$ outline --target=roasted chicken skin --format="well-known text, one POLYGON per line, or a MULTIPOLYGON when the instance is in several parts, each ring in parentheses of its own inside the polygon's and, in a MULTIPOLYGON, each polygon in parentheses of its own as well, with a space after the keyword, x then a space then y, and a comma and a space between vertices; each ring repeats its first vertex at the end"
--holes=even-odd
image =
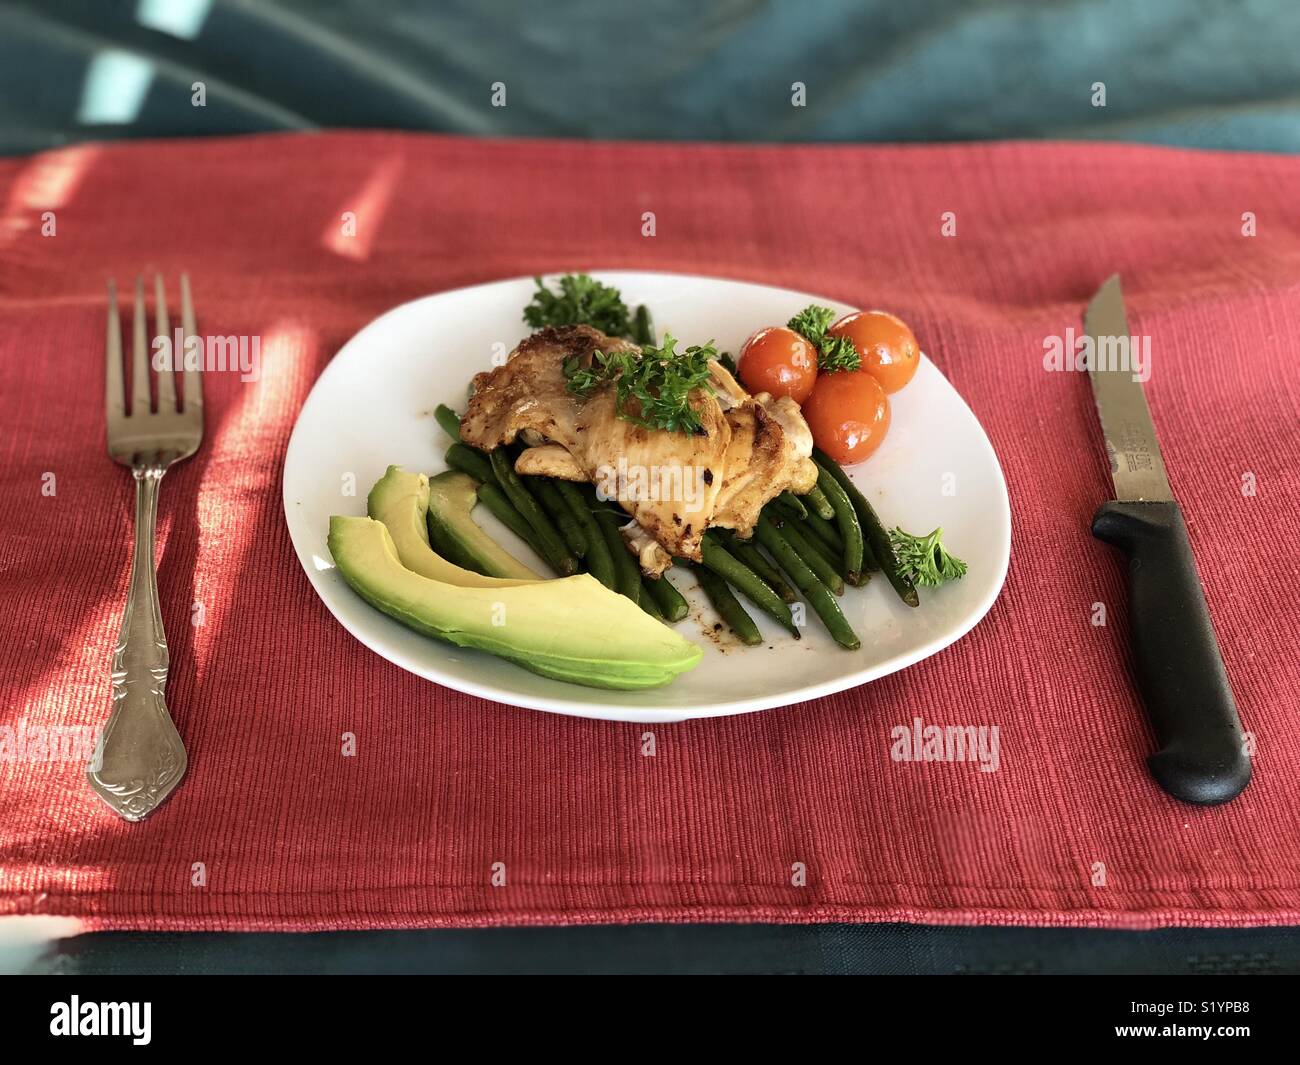
POLYGON ((711 526, 729 527, 748 537, 764 504, 786 488, 805 493, 816 481, 811 434, 793 401, 749 396, 720 364, 711 363, 712 389, 695 389, 689 400, 700 421, 702 431, 692 434, 644 428, 618 416, 613 384, 602 385, 584 399, 568 391, 563 363, 571 358, 588 367, 596 351, 636 351, 635 346, 587 326, 548 327, 521 342, 504 365, 474 378, 475 391, 460 429, 463 441, 487 451, 522 437, 529 446, 516 461, 517 472, 593 482, 604 496, 615 499, 637 522, 624 531, 645 572, 660 574, 675 556, 699 561, 702 535, 711 526))

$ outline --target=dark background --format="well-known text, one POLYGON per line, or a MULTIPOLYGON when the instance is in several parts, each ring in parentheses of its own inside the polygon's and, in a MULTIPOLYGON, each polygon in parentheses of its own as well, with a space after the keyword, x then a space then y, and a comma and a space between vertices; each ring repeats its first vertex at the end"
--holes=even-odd
MULTIPOLYGON (((497 136, 760 141, 931 141, 1003 138, 1118 139, 1192 147, 1293 152, 1300 149, 1300 3, 1295 0, 820 0, 643 0, 639 2, 459 0, 441 3, 194 0, 0 0, 0 154, 24 154, 87 139, 222 135, 266 130, 377 127, 497 136), (791 107, 791 83, 806 85, 807 106, 791 107), (505 83, 507 107, 490 106, 495 82, 505 83), (190 104, 195 81, 206 87, 206 107, 190 104), (1105 84, 1106 107, 1092 105, 1096 82, 1105 84)), ((1300 971, 1300 929, 1172 930, 1131 933, 1060 929, 929 928, 909 925, 651 927, 349 933, 300 935, 102 934, 61 941, 32 970, 47 972, 402 972, 1263 973, 1300 971)))
POLYGON ((1102 138, 1228 149, 1300 151, 1300 3, 1290 0, 682 0, 507 2, 503 0, 356 0, 241 2, 230 0, 9 0, 0 3, 0 153, 25 153, 85 138, 199 135, 347 126, 400 128, 484 135, 767 141, 923 141, 992 138, 1102 138), (199 79, 207 86, 207 107, 191 107, 190 86, 199 79), (807 85, 807 106, 792 108, 790 84, 807 85), (507 85, 507 107, 490 106, 491 85, 507 85), (1095 82, 1106 84, 1106 107, 1091 105, 1095 82))

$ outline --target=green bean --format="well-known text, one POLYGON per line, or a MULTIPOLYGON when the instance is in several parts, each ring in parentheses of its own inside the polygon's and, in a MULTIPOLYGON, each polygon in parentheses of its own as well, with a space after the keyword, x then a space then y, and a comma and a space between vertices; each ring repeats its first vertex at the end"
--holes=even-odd
POLYGON ((710 531, 709 535, 717 535, 720 543, 740 561, 751 569, 775 590, 785 603, 796 602, 797 594, 782 577, 778 569, 770 563, 757 546, 750 541, 742 539, 731 530, 717 529, 710 531))
POLYGON ((853 650, 860 648, 860 641, 844 617, 834 597, 802 560, 790 543, 765 515, 760 515, 757 530, 758 540, 773 556, 795 583, 824 623, 834 639, 843 647, 853 650))
POLYGON ((905 604, 914 607, 919 606, 919 596, 912 580, 901 568, 887 532, 870 504, 844 472, 840 466, 818 449, 814 448, 814 458, 819 464, 844 490, 852 502, 863 532, 866 545, 875 561, 884 572, 891 585, 905 604))
POLYGON ((864 566, 855 577, 850 575, 843 561, 843 542, 836 526, 810 511, 808 517, 800 528, 800 532, 811 533, 805 537, 816 547, 820 548, 823 554, 847 583, 857 587, 862 587, 869 584, 871 573, 879 569, 869 551, 864 551, 864 566))
POLYGON ((612 590, 617 590, 617 582, 614 565, 607 543, 585 498, 573 482, 556 479, 555 486, 570 512, 581 526, 585 535, 587 551, 585 561, 590 572, 604 585, 612 590))
POLYGON ((614 501, 601 498, 597 492, 595 485, 589 482, 578 483, 573 482, 586 501, 589 511, 595 516, 602 514, 610 515, 618 519, 618 524, 622 526, 631 520, 631 516, 614 501))
POLYGON ((640 570, 637 560, 630 552, 619 530, 623 522, 611 512, 599 512, 594 515, 598 523, 612 557, 615 570, 617 590, 635 602, 640 602, 640 570))
POLYGON ((776 498, 782 509, 792 514, 801 521, 807 517, 808 512, 803 502, 791 492, 787 490, 780 493, 776 498))
POLYGON ((510 458, 504 448, 499 447, 490 452, 491 463, 499 485, 510 501, 534 530, 542 556, 558 574, 567 575, 576 573, 578 568, 576 559, 570 554, 558 531, 533 496, 524 486, 512 467, 510 458))
POLYGON ((685 599, 669 580, 666 573, 657 578, 642 578, 643 594, 649 594, 654 600, 666 621, 675 623, 686 617, 689 607, 685 599))
POLYGON ((852 502, 844 489, 825 467, 819 466, 818 484, 834 509, 836 522, 844 544, 843 555, 845 569, 850 580, 856 581, 863 565, 864 553, 864 536, 852 502))
POLYGON ((829 521, 834 519, 834 509, 819 486, 815 485, 802 497, 805 503, 813 513, 825 520, 829 521))
POLYGON ((787 541, 817 578, 836 595, 842 595, 844 590, 844 581, 837 569, 836 563, 826 557, 815 543, 813 538, 806 536, 799 530, 799 523, 785 518, 779 512, 769 517, 787 541))
POLYGON ((800 534, 810 550, 818 555, 834 573, 846 583, 859 587, 869 582, 869 574, 864 574, 860 570, 855 576, 855 580, 850 580, 841 554, 835 551, 809 533, 802 527, 796 527, 796 532, 800 534))
POLYGON ((496 483, 492 482, 480 484, 477 491, 478 498, 491 513, 529 546, 540 558, 546 558, 534 531, 496 483))
POLYGON ((726 581, 705 566, 692 564, 692 570, 717 613, 744 645, 753 646, 762 643, 762 636, 753 620, 747 613, 731 591, 726 581))
POLYGON ((792 519, 798 519, 799 515, 794 509, 789 507, 777 496, 770 500, 766 505, 770 511, 792 519))
POLYGON ((801 637, 798 628, 794 623, 789 607, 774 590, 755 573, 733 556, 716 542, 706 537, 702 542, 702 553, 704 565, 727 581, 759 607, 783 625, 796 639, 801 637))
POLYGON ((602 500, 597 497, 593 489, 592 491, 584 491, 584 495, 587 499, 590 508, 594 514, 607 513, 619 519, 620 523, 625 523, 631 520, 629 513, 611 501, 602 500))
POLYGON ((843 556, 844 542, 836 526, 814 512, 810 511, 805 524, 823 545, 836 555, 843 556))
POLYGON ((462 443, 455 443, 449 447, 445 455, 445 460, 450 468, 462 471, 481 483, 497 484, 497 480, 489 459, 481 452, 462 443))
POLYGON ((527 475, 520 479, 527 490, 532 493, 559 530, 565 543, 572 554, 580 558, 586 557, 587 543, 582 527, 560 494, 553 479, 547 476, 527 475))
MULTIPOLYGON (((519 474, 515 472, 525 489, 535 497, 559 534, 569 553, 579 559, 584 558, 587 550, 586 536, 580 522, 576 519, 556 488, 556 479, 542 474, 519 474)), ((510 458, 512 467, 529 448, 520 438, 511 443, 503 446, 510 458)))
POLYGON ((443 404, 439 404, 435 409, 435 418, 442 429, 455 441, 460 441, 460 418, 450 408, 443 404))
POLYGON ((642 346, 653 346, 655 338, 648 309, 645 305, 639 305, 636 309, 633 324, 633 341, 642 346))
POLYGON ((665 622, 665 618, 654 596, 648 588, 649 583, 658 583, 642 577, 638 591, 637 604, 650 616, 661 622, 665 622))

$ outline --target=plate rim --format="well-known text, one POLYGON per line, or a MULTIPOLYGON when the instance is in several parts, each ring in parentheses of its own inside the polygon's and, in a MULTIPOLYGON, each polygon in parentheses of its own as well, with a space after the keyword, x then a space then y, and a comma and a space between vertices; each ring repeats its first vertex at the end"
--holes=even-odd
MULTIPOLYGON (((796 693, 774 697, 762 695, 689 707, 632 706, 614 717, 604 705, 569 701, 563 698, 503 690, 497 686, 446 676, 380 644, 365 630, 355 631, 321 589, 326 572, 308 561, 314 553, 298 542, 288 480, 305 413, 318 389, 341 363, 343 355, 383 321, 422 303, 481 289, 562 276, 558 271, 498 278, 425 294, 394 305, 369 320, 340 346, 316 378, 295 417, 281 468, 281 494, 285 523, 295 555, 314 593, 339 625, 366 648, 384 660, 439 686, 501 704, 584 718, 629 723, 663 723, 744 714, 793 705, 851 690, 908 668, 958 642, 984 619, 1002 592, 1009 569, 1013 526, 1005 472, 986 430, 962 394, 926 354, 921 355, 958 398, 964 411, 977 429, 994 467, 1000 500, 998 515, 1006 532, 1006 549, 1001 555, 997 576, 984 596, 953 629, 883 663, 799 688, 796 693)), ((825 296, 761 282, 705 274, 663 270, 609 269, 590 267, 581 271, 599 279, 652 276, 683 280, 708 280, 777 292, 814 302, 843 303, 825 296)))

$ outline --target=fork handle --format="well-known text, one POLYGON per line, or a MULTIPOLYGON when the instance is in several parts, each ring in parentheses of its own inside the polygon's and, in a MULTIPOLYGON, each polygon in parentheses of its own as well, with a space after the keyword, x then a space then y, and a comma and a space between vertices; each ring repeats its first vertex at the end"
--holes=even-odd
POLYGON ((136 495, 133 559, 128 596, 112 664, 112 711, 86 771, 92 788, 112 809, 128 821, 141 821, 177 786, 187 767, 187 755, 164 702, 169 660, 158 597, 154 554, 158 492, 165 465, 141 465, 133 467, 136 495))

